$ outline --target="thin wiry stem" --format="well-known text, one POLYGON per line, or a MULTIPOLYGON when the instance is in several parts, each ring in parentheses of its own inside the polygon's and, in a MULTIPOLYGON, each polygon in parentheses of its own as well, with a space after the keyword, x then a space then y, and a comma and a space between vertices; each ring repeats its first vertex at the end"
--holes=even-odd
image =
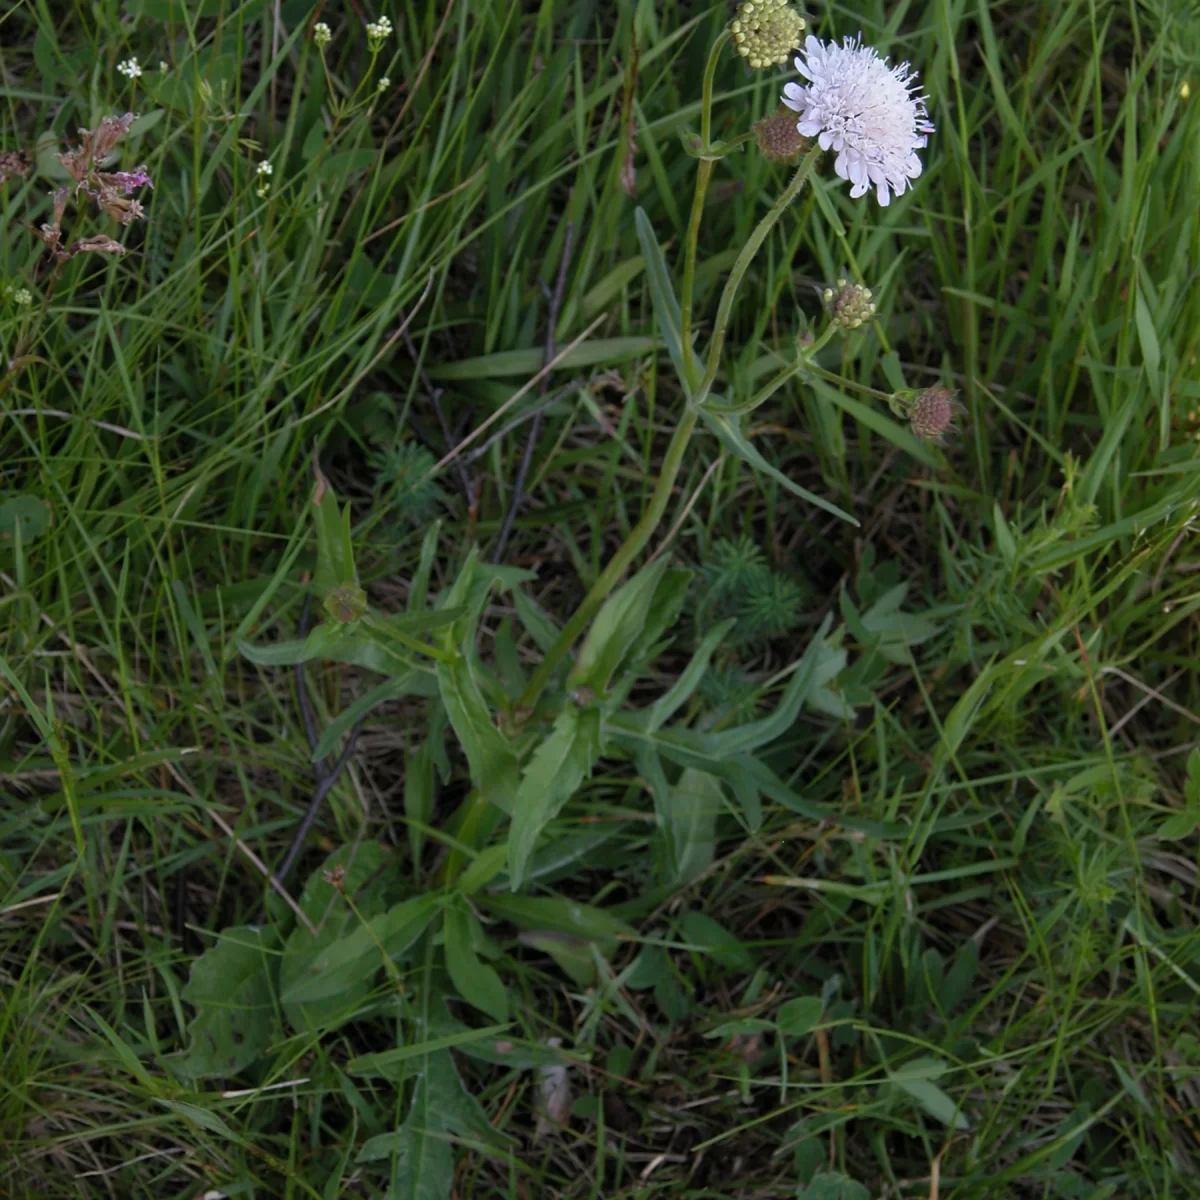
MULTIPOLYGON (((429 397, 445 440, 445 446, 447 451, 456 443, 440 402, 443 392, 433 384, 423 367, 419 354, 405 323, 404 336, 407 348, 417 370, 422 385, 429 397)), ((469 508, 473 509, 475 502, 475 488, 465 462, 459 458, 456 465, 460 489, 469 508)))

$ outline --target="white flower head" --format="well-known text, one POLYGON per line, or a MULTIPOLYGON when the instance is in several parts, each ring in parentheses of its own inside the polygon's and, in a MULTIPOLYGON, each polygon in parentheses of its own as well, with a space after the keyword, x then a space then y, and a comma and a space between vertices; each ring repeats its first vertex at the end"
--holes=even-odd
POLYGON ((9 284, 5 289, 5 295, 10 298, 15 305, 22 308, 29 307, 33 301, 32 293, 26 287, 16 288, 9 284))
POLYGON ((934 128, 927 115, 925 96, 914 91, 918 83, 907 62, 894 68, 872 48, 862 45, 860 38, 846 38, 841 46, 809 36, 794 66, 809 81, 808 85, 789 83, 784 88, 783 103, 801 115, 796 130, 806 137, 817 137, 822 150, 835 149, 835 174, 852 182, 851 197, 858 198, 874 186, 880 206, 888 206, 892 193, 900 197, 923 168, 916 150, 925 146, 934 128))
POLYGON ((393 31, 392 25, 388 17, 382 15, 376 22, 368 23, 366 27, 368 42, 368 49, 375 54, 381 48, 382 44, 393 31))
POLYGON ((269 176, 273 174, 273 164, 266 160, 261 160, 256 167, 256 174, 261 177, 265 176, 269 176))
POLYGON ((165 74, 169 72, 170 68, 169 63, 165 60, 160 60, 158 67, 159 72, 165 74))
POLYGON ((325 22, 318 22, 313 26, 312 35, 313 41, 318 50, 322 50, 330 43, 332 35, 330 28, 325 22))
POLYGON ((389 77, 383 76, 378 80, 376 92, 381 94, 385 92, 389 89, 391 82, 389 77))
POLYGON ((125 76, 132 81, 142 76, 143 71, 136 56, 132 56, 118 64, 117 71, 125 76))

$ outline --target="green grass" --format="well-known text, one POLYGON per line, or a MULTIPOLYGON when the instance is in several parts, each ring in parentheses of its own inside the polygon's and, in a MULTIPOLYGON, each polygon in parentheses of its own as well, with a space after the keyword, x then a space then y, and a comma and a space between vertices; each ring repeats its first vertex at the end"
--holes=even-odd
MULTIPOLYGON (((832 343, 740 427, 774 473, 753 469, 700 425, 638 567, 647 606, 591 644, 616 667, 613 704, 588 654, 525 712, 532 672, 649 504, 687 399, 672 367, 662 290, 681 283, 705 58, 732 8, 661 3, 413 3, 388 9, 395 30, 374 62, 352 8, 157 0, 79 6, 32 0, 0 9, 0 149, 28 151, 37 170, 0 185, 0 285, 31 288, 32 306, 0 298, 0 394, 0 1186, 5 1196, 990 1197, 1175 1197, 1200 1193, 1200 1054, 1198 577, 1200 265, 1200 17, 1184 2, 874 3, 809 14, 819 36, 854 34, 920 70, 936 129, 913 193, 886 209, 850 198, 827 162, 772 232, 738 292, 716 390, 743 401, 792 358, 797 331, 822 328, 820 288, 845 275, 868 282, 880 307, 874 325, 832 343), (130 254, 77 256, 52 288, 36 236, 64 179, 53 149, 126 109, 140 113, 120 152, 154 177, 143 222, 68 215, 63 238, 119 234, 130 254), (388 679, 278 896, 262 873, 279 867, 317 784, 289 652, 310 588, 323 595, 354 571, 381 623, 335 646, 338 622, 313 605, 321 648, 304 669, 316 727, 337 755, 367 693, 388 679), (959 390, 961 432, 940 448, 918 443, 880 395, 937 384, 959 390), (511 503, 529 430, 537 434, 518 517, 493 591, 481 582, 511 503), (541 1087, 565 1063, 570 1111, 539 1132, 541 1087), (555 366, 541 384, 551 295, 567 247, 555 366), (858 519, 857 528, 792 494, 778 474, 858 519), (646 712, 677 690, 671 734, 649 728, 646 712), (309 27, 319 16, 334 28, 324 72, 309 27), (353 567, 344 555, 334 496, 349 507, 353 567), (133 85, 115 67, 132 53, 149 69, 133 85), (330 499, 313 507, 315 459, 330 499), (492 420, 457 460, 435 465, 492 420)), ((699 237, 694 324, 702 357, 732 261, 788 180, 751 146, 716 163, 699 237)), ((774 109, 785 71, 750 73, 726 50, 716 76, 713 136, 732 139, 774 109)))

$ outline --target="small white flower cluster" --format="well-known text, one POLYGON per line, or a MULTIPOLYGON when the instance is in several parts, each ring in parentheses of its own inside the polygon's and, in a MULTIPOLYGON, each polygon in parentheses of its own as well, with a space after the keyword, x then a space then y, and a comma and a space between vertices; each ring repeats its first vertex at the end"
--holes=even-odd
POLYGON ((388 90, 391 84, 390 77, 384 76, 379 79, 377 86, 377 93, 381 94, 388 90))
POLYGON ((366 29, 368 41, 368 48, 371 53, 377 53, 386 39, 392 34, 393 28, 389 18, 381 16, 378 20, 367 24, 366 29))
POLYGON ((160 60, 158 66, 159 73, 165 74, 169 72, 170 67, 168 62, 164 60, 160 60))
POLYGON ((273 164, 267 160, 261 160, 256 167, 257 186, 256 193, 260 199, 265 199, 270 192, 270 180, 273 173, 273 164))
POLYGON ((117 71, 132 81, 142 76, 143 70, 136 56, 132 56, 118 64, 117 71))
POLYGON ((5 297, 11 300, 17 307, 26 308, 32 305, 33 301, 33 296, 29 289, 23 287, 15 288, 10 284, 5 287, 4 292, 5 297))
POLYGON ((914 92, 917 82, 908 63, 893 67, 872 48, 863 45, 859 39, 846 38, 841 46, 809 36, 794 65, 808 84, 787 83, 783 92, 783 103, 800 115, 796 130, 805 137, 816 137, 821 150, 834 149, 836 175, 852 182, 851 197, 858 198, 874 187, 880 206, 888 206, 892 195, 902 196, 910 183, 920 175, 923 167, 915 151, 925 146, 934 128, 927 115, 925 96, 914 92))
POLYGON ((312 32, 312 40, 318 51, 322 51, 329 45, 332 36, 330 28, 325 22, 319 22, 314 25, 312 32))

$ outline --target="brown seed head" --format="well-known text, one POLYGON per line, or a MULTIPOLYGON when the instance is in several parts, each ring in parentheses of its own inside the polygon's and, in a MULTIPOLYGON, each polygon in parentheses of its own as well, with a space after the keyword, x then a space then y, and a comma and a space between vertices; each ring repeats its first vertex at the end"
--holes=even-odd
POLYGON ((765 158, 773 162, 791 162, 808 148, 809 141, 798 132, 796 113, 781 103, 774 114, 755 123, 753 127, 759 149, 765 158))
POLYGON ((954 399, 956 393, 941 387, 931 387, 918 392, 909 409, 909 422, 913 433, 923 440, 941 442, 946 434, 955 430, 954 419, 961 406, 954 399))
POLYGON ((28 155, 18 151, 0 151, 0 184, 4 183, 9 177, 22 177, 27 176, 32 166, 28 155))

